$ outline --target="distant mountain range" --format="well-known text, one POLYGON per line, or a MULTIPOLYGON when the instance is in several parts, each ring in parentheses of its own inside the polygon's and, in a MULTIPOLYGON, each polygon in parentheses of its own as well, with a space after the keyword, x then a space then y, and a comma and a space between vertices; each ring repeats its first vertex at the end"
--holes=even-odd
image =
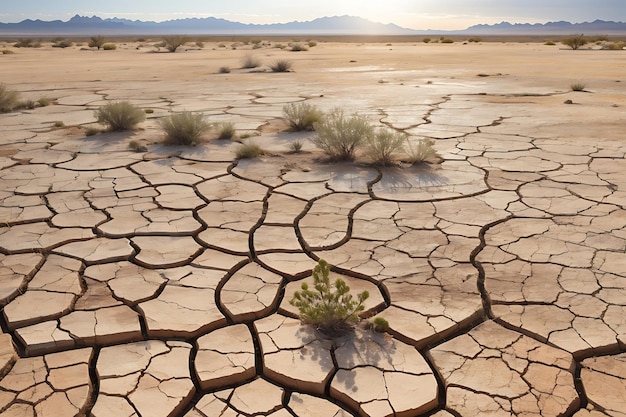
POLYGON ((132 20, 116 18, 103 19, 97 16, 88 17, 76 15, 66 22, 60 20, 46 21, 28 19, 18 23, 0 23, 0 36, 95 35, 140 35, 187 34, 222 35, 298 35, 410 35, 431 34, 529 35, 582 33, 589 34, 626 34, 626 23, 597 20, 592 22, 574 23, 562 21, 543 24, 513 24, 506 22, 490 25, 477 25, 458 31, 416 30, 404 28, 394 24, 384 24, 353 16, 344 16, 324 17, 308 21, 271 24, 246 24, 213 17, 176 19, 162 22, 132 20))

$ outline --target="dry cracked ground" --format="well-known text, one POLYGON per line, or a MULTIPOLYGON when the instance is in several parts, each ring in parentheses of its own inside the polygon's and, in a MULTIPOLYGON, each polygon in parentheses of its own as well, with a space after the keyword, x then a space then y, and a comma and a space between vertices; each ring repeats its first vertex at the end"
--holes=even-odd
POLYGON ((1 56, 0 78, 26 98, 53 97, 53 105, 0 115, 0 299, 2 305, 0 347, 0 413, 4 416, 184 417, 495 416, 626 416, 626 104, 625 53, 610 51, 570 51, 539 44, 446 45, 325 43, 299 54, 266 48, 256 52, 267 63, 281 56, 293 60, 295 72, 283 74, 235 69, 229 74, 216 74, 221 65, 237 66, 246 46, 234 50, 211 43, 203 50, 163 54, 133 43, 112 51, 56 50, 48 46, 1 56), (306 101, 326 110, 335 107, 367 115, 374 123, 408 133, 411 141, 432 137, 443 163, 375 168, 361 158, 351 163, 328 163, 308 140, 314 133, 288 133, 281 118, 283 104, 306 101), (369 290, 366 315, 380 314, 391 323, 387 336, 360 328, 346 337, 330 341, 299 322, 289 300, 320 257, 327 260, 355 291, 369 290), (236 142, 215 140, 193 147, 163 146, 156 119, 181 109, 205 113, 210 121, 230 121, 268 152, 259 159, 235 161, 236 142), (152 111, 136 131, 85 136, 85 128, 96 126, 92 110, 121 99, 152 111), (289 142, 304 141, 304 153, 289 154, 289 142), (570 92, 570 82, 585 81, 585 92, 570 92), (129 149, 132 140, 146 148, 129 149))

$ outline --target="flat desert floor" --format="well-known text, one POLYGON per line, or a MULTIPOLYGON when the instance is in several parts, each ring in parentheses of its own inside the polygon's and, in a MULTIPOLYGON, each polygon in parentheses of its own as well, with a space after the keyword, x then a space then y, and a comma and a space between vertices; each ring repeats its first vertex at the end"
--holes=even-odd
POLYGON ((0 415, 5 416, 183 417, 496 416, 626 416, 626 51, 572 50, 536 43, 362 43, 322 42, 304 52, 214 42, 173 53, 156 52, 149 43, 127 42, 112 51, 85 50, 81 47, 22 49, 0 56, 0 80, 26 99, 52 98, 51 105, 0 114, 0 378, 0 415), (282 106, 296 101, 367 116, 374 125, 405 132, 410 143, 432 138, 441 162, 375 167, 360 153, 354 162, 330 162, 310 141, 315 132, 289 132, 282 106), (369 290, 365 317, 382 316, 391 324, 385 335, 360 326, 344 337, 329 339, 301 323, 289 301, 321 257, 333 265, 333 277, 343 277, 354 293, 369 290), (238 134, 266 150, 262 157, 236 161, 237 140, 217 140, 213 132, 198 146, 165 146, 157 119, 181 111, 202 112, 210 122, 233 122, 238 134), (147 118, 135 131, 86 136, 88 128, 98 127, 93 110, 113 101, 128 101, 146 110, 147 118), (272 73, 268 67, 279 58, 293 62, 292 73, 272 73), (243 57, 252 53, 263 63, 256 69, 240 69, 243 57), (584 83, 584 91, 571 91, 573 83, 584 83), (303 144, 302 152, 292 152, 294 141, 303 144))

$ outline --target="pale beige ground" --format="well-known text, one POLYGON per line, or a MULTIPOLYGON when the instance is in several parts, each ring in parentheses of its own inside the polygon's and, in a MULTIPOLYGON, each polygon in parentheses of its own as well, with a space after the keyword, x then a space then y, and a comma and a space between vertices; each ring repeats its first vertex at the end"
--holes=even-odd
POLYGON ((423 43, 322 43, 304 52, 215 43, 174 53, 156 53, 150 42, 120 44, 117 51, 43 48, 14 50, 15 54, 0 55, 0 80, 27 99, 52 98, 54 105, 0 115, 0 301, 2 308, 0 344, 0 415, 12 416, 220 416, 324 417, 331 416, 529 416, 624 417, 626 406, 626 51, 573 51, 537 43, 424 44, 423 43), (331 163, 307 140, 315 134, 287 132, 281 109, 286 103, 303 102, 365 114, 374 124, 406 132, 413 143, 423 137, 434 140, 441 164, 374 168, 360 153, 356 162, 331 163), (350 335, 331 341, 299 322, 289 300, 319 258, 325 258, 355 291, 369 290, 366 315, 380 314, 391 322, 388 336, 360 327, 350 335), (229 121, 268 151, 261 159, 235 161, 236 142, 211 140, 194 147, 162 146, 158 118, 182 110, 203 112, 210 121, 229 121), (152 112, 136 131, 85 136, 85 127, 97 127, 92 110, 115 100, 128 100, 152 112), (293 73, 271 73, 267 66, 282 57, 293 62, 293 73), (265 65, 255 70, 240 69, 242 56, 253 52, 265 65), (292 155, 289 144, 302 139, 305 152, 292 155), (573 82, 585 83, 585 92, 569 91, 573 82), (137 152, 128 148, 132 139, 146 147, 137 152), (222 65, 231 67, 230 74, 217 74, 222 65))

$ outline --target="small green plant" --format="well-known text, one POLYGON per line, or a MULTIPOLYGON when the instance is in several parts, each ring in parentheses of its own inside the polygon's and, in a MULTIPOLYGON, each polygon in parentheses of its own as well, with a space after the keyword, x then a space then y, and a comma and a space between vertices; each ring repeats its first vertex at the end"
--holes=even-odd
POLYGON ((584 36, 583 34, 577 34, 564 39, 561 42, 565 45, 569 47, 573 50, 576 50, 580 48, 588 43, 588 41, 584 36))
POLYGON ((230 122, 222 122, 217 125, 218 135, 218 139, 232 139, 235 135, 236 130, 234 124, 230 122))
POLYGON ((300 153, 302 150, 303 146, 303 142, 300 140, 295 140, 291 142, 290 142, 289 146, 292 152, 295 153, 300 153))
POLYGON ((404 143, 407 139, 406 134, 393 131, 381 127, 373 136, 367 137, 363 144, 363 149, 365 153, 374 164, 385 166, 393 162, 393 154, 402 149, 404 143))
POLYGON ((555 42, 551 41, 546 41, 544 44, 544 45, 549 46, 554 46, 556 45, 555 42))
POLYGON ((325 152, 334 160, 350 160, 354 159, 356 150, 362 143, 373 135, 373 129, 370 125, 366 117, 361 115, 354 115, 347 117, 341 109, 335 108, 329 113, 319 122, 313 125, 318 134, 313 140, 314 144, 325 152))
POLYGON ((102 45, 102 49, 106 51, 114 50, 118 49, 117 48, 116 44, 112 43, 106 43, 102 45))
POLYGON ((85 135, 89 137, 97 134, 100 133, 100 129, 93 127, 88 127, 85 131, 85 135))
POLYGON ((570 89, 573 91, 577 92, 581 92, 585 91, 586 86, 584 83, 580 82, 575 82, 570 84, 570 89))
POLYGON ((434 141, 428 138, 424 138, 415 144, 412 143, 407 140, 407 143, 405 147, 405 151, 408 157, 407 162, 413 163, 413 164, 425 162, 433 162, 439 160, 439 156, 434 148, 434 141))
POLYGON ((63 121, 55 121, 53 124, 54 127, 59 128, 65 127, 65 125, 63 121))
POLYGON ((97 35, 99 36, 94 36, 90 37, 90 39, 87 45, 91 48, 96 48, 99 50, 102 48, 105 43, 105 39, 103 36, 97 35))
POLYGON ((211 126, 205 119, 203 114, 199 113, 186 112, 177 113, 160 120, 159 123, 165 134, 165 143, 179 145, 191 145, 199 142, 203 134, 209 130, 211 126))
POLYGON ((174 53, 181 46, 182 46, 189 41, 189 37, 177 35, 173 35, 171 36, 167 36, 163 38, 163 42, 162 46, 166 48, 169 52, 174 53))
POLYGON ((242 68, 246 69, 250 69, 259 67, 261 66, 261 62, 258 57, 257 57, 253 54, 247 54, 242 58, 241 65, 242 63, 242 68))
POLYGON ((330 266, 321 258, 313 270, 314 290, 309 289, 308 283, 303 283, 300 291, 295 291, 290 303, 298 308, 300 318, 303 323, 313 325, 324 334, 331 337, 339 336, 347 332, 360 320, 358 314, 364 310, 364 302, 370 296, 367 291, 360 292, 354 300, 349 287, 343 280, 338 278, 331 286, 330 279, 330 266))
POLYGON ((373 330, 379 333, 383 333, 387 331, 389 328, 389 323, 385 318, 378 316, 373 319, 370 323, 373 330))
POLYGON ((423 41, 425 43, 429 43, 431 42, 431 38, 423 38, 422 42, 423 41))
POLYGON ((264 150, 257 144, 251 141, 246 140, 242 141, 236 152, 236 159, 249 159, 256 158, 264 154, 264 150))
POLYGON ((304 102, 299 102, 297 103, 291 103, 283 106, 283 113, 289 124, 292 129, 297 131, 314 130, 314 124, 322 121, 323 113, 314 105, 304 102))
POLYGON ((15 91, 8 89, 5 84, 0 84, 0 112, 9 112, 18 107, 20 103, 19 98, 19 93, 15 91))
POLYGON ((290 71, 292 67, 292 62, 288 60, 282 59, 278 59, 280 60, 275 61, 270 67, 273 72, 290 72, 290 71))
POLYGON ((94 115, 99 123, 108 126, 108 129, 112 131, 123 131, 133 129, 136 125, 145 120, 145 112, 136 106, 127 101, 123 101, 119 102, 115 102, 102 106, 95 111, 94 115))

